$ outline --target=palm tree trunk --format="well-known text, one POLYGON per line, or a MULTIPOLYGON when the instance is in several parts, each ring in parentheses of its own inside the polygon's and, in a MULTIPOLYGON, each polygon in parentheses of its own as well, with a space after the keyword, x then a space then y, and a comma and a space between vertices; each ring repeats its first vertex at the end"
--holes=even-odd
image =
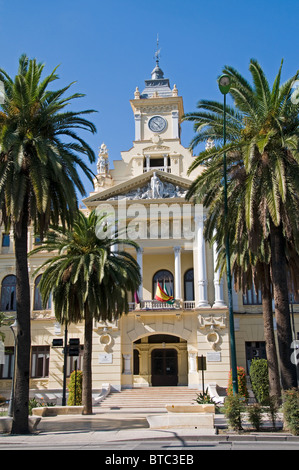
POLYGON ((16 341, 15 376, 15 383, 13 409, 13 415, 12 434, 25 434, 29 433, 28 419, 29 413, 29 389, 30 367, 31 332, 30 323, 30 290, 28 268, 27 248, 28 230, 28 212, 25 204, 25 208, 20 222, 14 225, 15 258, 16 260, 16 305, 18 327, 16 341))
POLYGON ((280 363, 281 381, 282 389, 286 390, 297 386, 296 373, 295 365, 291 362, 292 348, 291 350, 292 334, 290 318, 288 289, 286 263, 284 240, 282 225, 276 227, 271 220, 270 225, 271 257, 271 272, 274 295, 275 307, 275 312, 277 327, 278 346, 280 363))
POLYGON ((85 306, 85 318, 84 341, 83 366, 83 372, 82 395, 82 400, 84 408, 84 414, 92 414, 92 370, 91 366, 92 354, 92 335, 93 331, 92 328, 93 324, 93 320, 92 316, 89 311, 88 306, 85 306))
POLYGON ((268 365, 269 384, 270 396, 274 396, 280 399, 281 395, 280 379, 279 374, 278 361, 275 341, 273 320, 272 307, 271 281, 270 274, 270 266, 264 263, 264 277, 261 290, 262 296, 263 319, 264 323, 264 334, 266 345, 266 353, 268 365))

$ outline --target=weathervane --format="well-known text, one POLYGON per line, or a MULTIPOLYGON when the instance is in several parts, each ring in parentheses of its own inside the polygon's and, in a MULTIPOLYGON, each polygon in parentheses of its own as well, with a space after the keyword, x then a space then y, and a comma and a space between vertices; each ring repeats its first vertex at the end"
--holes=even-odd
POLYGON ((160 55, 160 54, 161 49, 159 49, 159 37, 157 33, 157 51, 155 52, 155 56, 157 65, 159 65, 160 55))

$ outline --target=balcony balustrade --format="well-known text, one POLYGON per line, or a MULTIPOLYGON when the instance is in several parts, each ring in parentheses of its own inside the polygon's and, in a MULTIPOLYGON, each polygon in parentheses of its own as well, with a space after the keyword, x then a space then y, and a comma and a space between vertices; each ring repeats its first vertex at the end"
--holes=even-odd
POLYGON ((169 173, 171 173, 171 167, 169 166, 161 166, 157 167, 145 167, 143 168, 143 172, 145 173, 152 170, 159 171, 163 171, 169 173))
POLYGON ((177 300, 172 304, 155 300, 142 300, 139 305, 134 302, 129 303, 129 311, 133 311, 137 309, 148 311, 146 310, 176 310, 180 309, 189 310, 195 309, 195 301, 185 301, 181 302, 177 300))

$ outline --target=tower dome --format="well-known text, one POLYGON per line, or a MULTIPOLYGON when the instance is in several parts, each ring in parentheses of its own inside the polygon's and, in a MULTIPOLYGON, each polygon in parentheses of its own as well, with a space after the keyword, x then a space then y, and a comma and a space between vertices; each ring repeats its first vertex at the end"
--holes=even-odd
POLYGON ((159 66, 159 62, 157 59, 156 63, 156 67, 153 70, 151 74, 151 76, 153 80, 160 79, 164 79, 164 74, 160 67, 159 66))

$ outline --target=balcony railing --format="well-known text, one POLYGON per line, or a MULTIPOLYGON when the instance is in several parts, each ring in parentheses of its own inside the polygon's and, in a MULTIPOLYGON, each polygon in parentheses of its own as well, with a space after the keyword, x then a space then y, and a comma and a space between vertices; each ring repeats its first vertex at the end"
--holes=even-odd
POLYGON ((134 302, 129 303, 129 310, 132 311, 137 310, 135 309, 147 311, 148 310, 176 310, 180 309, 189 310, 195 309, 195 301, 185 301, 181 303, 179 300, 175 300, 174 304, 168 304, 167 302, 163 302, 155 300, 142 300, 139 305, 134 302))
POLYGON ((163 166, 159 167, 144 167, 143 172, 145 173, 152 170, 164 171, 165 172, 171 173, 171 167, 169 166, 163 166))
POLYGON ((195 301, 184 301, 183 304, 183 308, 186 310, 195 309, 195 301))

